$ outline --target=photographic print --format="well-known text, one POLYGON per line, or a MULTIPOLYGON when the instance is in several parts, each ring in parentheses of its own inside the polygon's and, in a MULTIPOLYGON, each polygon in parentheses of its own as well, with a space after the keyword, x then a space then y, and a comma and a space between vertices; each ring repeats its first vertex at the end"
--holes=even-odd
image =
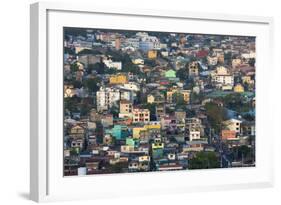
POLYGON ((116 30, 92 28, 84 28, 64 27, 63 63, 63 83, 64 119, 62 124, 64 131, 62 139, 64 143, 64 176, 74 176, 102 174, 183 170, 187 171, 201 169, 247 167, 255 166, 255 36, 238 36, 148 31, 116 30))

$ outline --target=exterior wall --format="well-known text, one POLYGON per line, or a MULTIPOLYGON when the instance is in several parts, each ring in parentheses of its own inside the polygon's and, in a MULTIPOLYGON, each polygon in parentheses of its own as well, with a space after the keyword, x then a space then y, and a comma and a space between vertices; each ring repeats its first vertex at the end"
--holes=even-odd
POLYGON ((244 92, 244 88, 241 84, 237 84, 234 88, 234 92, 238 92, 239 93, 244 92))
POLYGON ((120 100, 120 91, 118 90, 113 89, 109 88, 102 88, 96 93, 97 99, 97 110, 100 111, 107 110, 112 107, 113 103, 119 100, 120 100))
POLYGON ((128 83, 128 80, 126 75, 114 75, 116 76, 111 76, 109 80, 110 82, 110 84, 123 84, 128 83))
POLYGON ((227 129, 233 131, 237 132, 235 133, 240 133, 241 131, 241 121, 237 120, 230 119, 230 120, 225 121, 224 123, 227 129))
POLYGON ((147 109, 133 109, 133 121, 134 123, 143 122, 149 122, 150 120, 150 111, 147 109))
POLYGON ((73 127, 72 127, 70 131, 70 137, 74 138, 75 139, 80 138, 84 138, 85 131, 84 128, 78 125, 77 125, 73 127))
POLYGON ((144 127, 134 127, 133 130, 133 138, 138 139, 140 138, 140 134, 141 132, 145 132, 147 129, 144 127))
POLYGON ((190 77, 195 77, 199 75, 199 71, 198 64, 195 60, 194 62, 190 63, 188 68, 189 76, 190 77))
POLYGON ((151 59, 155 59, 157 56, 157 51, 155 50, 149 50, 148 53, 148 58, 151 59))
POLYGON ((212 65, 213 66, 217 65, 218 61, 218 59, 215 55, 215 57, 211 57, 209 56, 207 57, 208 65, 212 65))
POLYGON ((132 113, 132 111, 133 107, 131 102, 127 101, 120 101, 120 113, 123 114, 128 114, 132 113))
POLYGON ((167 91, 166 95, 167 93, 167 102, 169 103, 173 103, 173 94, 177 92, 178 92, 183 95, 184 100, 186 103, 190 103, 190 91, 188 90, 179 90, 173 89, 175 90, 167 91))
POLYGON ((221 139, 224 140, 230 140, 237 139, 236 135, 236 131, 232 130, 222 130, 221 135, 221 139))
POLYGON ((176 72, 173 70, 169 70, 165 72, 165 77, 170 78, 175 78, 176 76, 176 72))
POLYGON ((154 97, 153 95, 148 95, 147 98, 147 103, 154 103, 155 98, 154 97))
POLYGON ((189 133, 189 140, 191 141, 200 139, 200 130, 196 129, 191 129, 189 133))

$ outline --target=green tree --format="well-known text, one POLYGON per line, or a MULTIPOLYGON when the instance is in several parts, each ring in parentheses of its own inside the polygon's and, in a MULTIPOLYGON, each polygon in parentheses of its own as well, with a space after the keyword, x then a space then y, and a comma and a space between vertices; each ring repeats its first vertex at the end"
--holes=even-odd
POLYGON ((220 163, 219 158, 216 154, 215 152, 199 152, 191 159, 189 159, 188 164, 188 168, 191 169, 203 169, 218 168, 220 167, 220 163))
POLYGON ((186 102, 185 102, 183 94, 179 93, 180 92, 175 92, 172 96, 173 102, 175 102, 178 107, 181 107, 186 105, 186 102))
POLYGON ((104 63, 100 62, 93 64, 89 64, 88 67, 88 73, 93 73, 91 72, 95 71, 99 74, 105 74, 106 67, 104 63))
POLYGON ((87 88, 90 89, 88 90, 92 92, 96 92, 98 91, 100 87, 101 79, 97 77, 93 78, 90 78, 83 81, 83 85, 87 88))
POLYGON ((219 133, 221 131, 222 123, 226 118, 226 112, 224 108, 216 104, 211 102, 212 103, 207 103, 205 106, 207 116, 209 121, 211 125, 214 129, 216 133, 219 133))
POLYGON ((176 75, 181 81, 184 81, 188 79, 188 72, 186 68, 179 68, 181 69, 177 70, 176 75))
POLYGON ((113 117, 117 118, 119 114, 119 107, 115 105, 113 105, 109 110, 109 111, 113 116, 113 117))
POLYGON ((79 65, 78 67, 77 62, 76 62, 72 64, 71 63, 70 68, 71 72, 74 73, 78 71, 79 65))
POLYGON ((229 109, 233 110, 237 112, 246 112, 250 111, 251 107, 251 103, 250 102, 246 102, 245 99, 242 94, 238 93, 232 93, 234 94, 229 94, 222 98, 221 99, 224 103, 225 107, 227 107, 229 109))

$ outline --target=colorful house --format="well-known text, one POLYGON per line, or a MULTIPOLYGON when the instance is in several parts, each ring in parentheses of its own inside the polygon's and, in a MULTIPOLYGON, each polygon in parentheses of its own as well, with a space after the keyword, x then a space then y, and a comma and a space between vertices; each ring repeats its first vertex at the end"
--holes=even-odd
POLYGON ((130 146, 135 147, 136 143, 135 145, 135 140, 132 138, 126 138, 126 145, 130 146))
POLYGON ((169 69, 169 70, 165 72, 165 77, 168 78, 176 78, 176 71, 175 71, 171 69, 169 69))
POLYGON ((146 132, 148 130, 144 127, 134 127, 133 130, 133 138, 135 139, 139 139, 141 135, 142 132, 146 132))
POLYGON ((154 143, 152 143, 152 155, 154 159, 158 159, 163 157, 164 143, 160 140, 162 139, 155 139, 154 143))
POLYGON ((234 86, 234 92, 235 92, 239 93, 244 92, 244 87, 240 84, 238 84, 234 86))
POLYGON ((148 58, 151 59, 155 59, 157 56, 157 51, 155 50, 149 50, 148 53, 148 58))
POLYGON ((118 74, 118 75, 111 76, 109 80, 110 84, 123 84, 128 83, 128 79, 126 75, 122 74, 118 74))
POLYGON ((236 133, 236 131, 232 130, 222 130, 221 133, 221 139, 224 140, 231 140, 238 139, 236 133))
POLYGON ((106 134, 110 134, 117 140, 125 140, 129 135, 128 127, 123 125, 113 125, 115 126, 111 129, 107 129, 106 132, 106 134))

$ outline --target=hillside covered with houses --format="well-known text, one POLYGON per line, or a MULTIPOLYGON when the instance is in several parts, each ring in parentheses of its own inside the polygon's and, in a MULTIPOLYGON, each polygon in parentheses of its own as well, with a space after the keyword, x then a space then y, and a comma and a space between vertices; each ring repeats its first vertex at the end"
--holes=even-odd
POLYGON ((255 37, 173 33, 74 28, 65 27, 64 32, 64 63, 63 67, 64 79, 64 176, 155 171, 185 170, 218 168, 249 167, 255 166, 255 37))

